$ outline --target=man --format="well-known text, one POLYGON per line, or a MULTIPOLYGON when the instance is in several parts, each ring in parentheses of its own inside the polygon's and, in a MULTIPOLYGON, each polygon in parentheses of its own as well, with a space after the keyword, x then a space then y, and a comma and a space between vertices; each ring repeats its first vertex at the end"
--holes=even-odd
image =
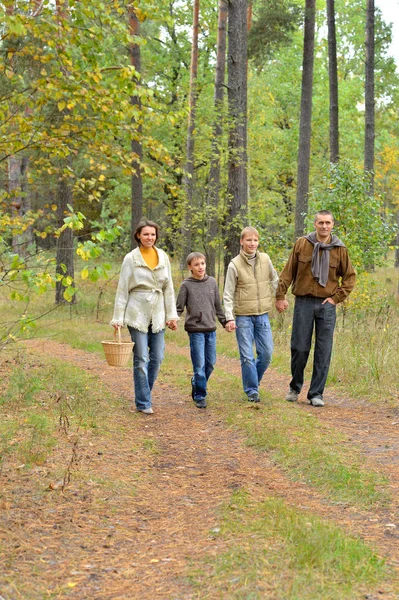
POLYGON ((338 237, 331 233, 334 225, 333 214, 327 210, 321 210, 316 214, 314 222, 315 231, 298 239, 280 276, 276 296, 276 308, 281 313, 289 306, 285 296, 290 284, 295 298, 295 302, 291 342, 291 370, 292 378, 286 400, 292 402, 296 402, 304 382, 304 372, 310 351, 313 331, 315 327, 314 361, 312 377, 307 397, 311 405, 318 407, 324 406, 323 394, 330 364, 336 316, 336 305, 347 298, 355 285, 355 272, 349 258, 346 247, 338 237))

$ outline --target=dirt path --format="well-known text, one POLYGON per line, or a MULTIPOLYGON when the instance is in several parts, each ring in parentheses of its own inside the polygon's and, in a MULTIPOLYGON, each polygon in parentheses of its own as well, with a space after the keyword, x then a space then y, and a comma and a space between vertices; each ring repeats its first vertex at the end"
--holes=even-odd
MULTIPOLYGON (((102 358, 53 342, 40 343, 35 341, 28 346, 35 355, 45 352, 55 358, 73 363, 100 378, 115 397, 107 433, 103 435, 87 435, 79 444, 79 468, 74 472, 67 492, 54 503, 54 490, 45 500, 34 491, 48 485, 54 476, 51 465, 19 479, 20 488, 4 507, 3 521, 12 533, 12 539, 0 539, 3 544, 7 543, 18 558, 18 575, 21 579, 32 574, 32 561, 35 562, 37 581, 45 581, 56 597, 107 599, 164 599, 187 600, 200 597, 185 579, 187 567, 202 558, 222 551, 224 542, 209 532, 218 525, 218 507, 229 499, 233 490, 243 486, 260 501, 275 494, 289 503, 333 522, 373 543, 381 555, 387 557, 391 565, 399 567, 399 506, 396 498, 390 509, 371 512, 330 504, 320 494, 303 484, 292 481, 273 465, 266 453, 257 452, 246 446, 243 437, 229 429, 212 409, 198 411, 185 393, 158 383, 154 390, 155 415, 149 417, 127 411, 133 393, 130 368, 117 370, 118 389, 115 390, 115 369, 107 366, 102 358), (115 487, 104 495, 104 480, 115 482, 115 487), (136 451, 144 442, 150 450, 145 455, 136 451), (33 547, 37 554, 34 559, 30 553, 33 547)), ((326 424, 346 433, 361 447, 370 464, 377 465, 388 477, 394 493, 399 487, 398 460, 398 418, 395 411, 377 409, 327 394, 327 406, 316 414, 326 424)), ((277 394, 284 394, 287 380, 271 369, 263 385, 277 394)), ((237 361, 218 357, 218 367, 239 374, 237 361)), ((6 484, 11 489, 18 479, 10 472, 5 472, 6 484)), ((315 410, 300 402, 292 410, 315 410)), ((43 588, 38 585, 39 593, 25 597, 43 599, 43 588)), ((4 598, 20 598, 9 587, 4 598)), ((172 345, 172 352, 186 352, 172 345)))

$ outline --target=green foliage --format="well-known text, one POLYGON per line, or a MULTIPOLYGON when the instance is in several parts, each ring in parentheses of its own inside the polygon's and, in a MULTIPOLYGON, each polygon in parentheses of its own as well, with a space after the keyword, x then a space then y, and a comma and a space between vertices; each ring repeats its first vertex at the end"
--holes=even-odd
MULTIPOLYGON (((55 259, 43 251, 32 250, 32 254, 23 257, 14 253, 11 245, 7 240, 11 239, 13 226, 8 219, 3 219, 0 212, 0 291, 3 297, 20 305, 13 320, 4 319, 0 325, 0 348, 21 335, 24 336, 35 327, 35 320, 42 314, 39 307, 38 312, 32 313, 29 307, 34 296, 41 296, 47 292, 54 289, 57 281, 61 281, 64 290, 63 294, 66 301, 70 302, 79 289, 79 282, 87 279, 94 282, 108 278, 112 266, 103 260, 105 255, 121 236, 122 230, 116 223, 116 219, 109 219, 93 224, 91 239, 77 243, 76 253, 86 264, 80 272, 80 279, 73 279, 65 273, 65 267, 60 265, 60 273, 56 272, 55 259)), ((82 229, 85 218, 82 213, 74 211, 70 205, 68 215, 64 220, 64 225, 54 233, 56 238, 66 226, 77 231, 82 229)))
POLYGON ((52 435, 53 427, 51 419, 46 415, 31 412, 26 418, 25 433, 25 440, 19 445, 18 450, 19 459, 28 464, 42 464, 46 459, 50 451, 56 445, 56 438, 52 435))
POLYGON ((377 195, 370 196, 370 182, 369 177, 365 172, 355 168, 348 162, 341 161, 340 163, 329 165, 327 174, 323 179, 323 187, 313 192, 309 205, 310 209, 308 224, 310 228, 314 215, 318 210, 325 209, 331 210, 335 218, 335 230, 337 234, 348 247, 354 265, 361 270, 365 270, 374 265, 380 264, 395 233, 396 229, 392 216, 385 209, 383 199, 377 195))
POLYGON ((271 58, 276 48, 290 43, 292 32, 298 29, 302 14, 301 8, 295 3, 288 0, 284 0, 276 3, 262 2, 254 3, 254 22, 252 23, 248 38, 248 56, 253 59, 257 68, 262 67, 266 60, 271 58))
POLYGON ((38 393, 44 389, 43 383, 36 373, 32 373, 23 366, 17 366, 12 372, 8 382, 8 386, 4 394, 0 398, 0 404, 7 404, 13 407, 29 406, 34 402, 38 393))

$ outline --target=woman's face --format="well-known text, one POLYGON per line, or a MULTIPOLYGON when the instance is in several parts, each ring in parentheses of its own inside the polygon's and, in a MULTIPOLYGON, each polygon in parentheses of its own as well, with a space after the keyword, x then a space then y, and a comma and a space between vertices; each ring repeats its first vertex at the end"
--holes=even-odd
POLYGON ((156 229, 150 226, 146 226, 141 229, 141 230, 137 235, 137 237, 140 241, 141 245, 145 248, 149 248, 153 246, 155 244, 156 238, 156 229))

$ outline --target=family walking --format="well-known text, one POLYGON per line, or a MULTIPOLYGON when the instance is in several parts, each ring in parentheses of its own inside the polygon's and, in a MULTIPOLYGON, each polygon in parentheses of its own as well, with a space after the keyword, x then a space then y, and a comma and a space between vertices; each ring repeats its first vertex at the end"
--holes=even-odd
POLYGON ((191 252, 186 259, 190 275, 182 282, 176 302, 169 259, 166 253, 156 246, 159 235, 159 226, 150 220, 141 220, 134 234, 139 246, 125 256, 122 265, 111 324, 116 328, 127 326, 133 342, 133 372, 135 405, 130 409, 152 415, 152 390, 164 356, 164 338, 165 326, 176 331, 179 318, 185 310, 185 329, 188 335, 193 372, 191 383, 191 395, 196 407, 201 409, 207 406, 207 383, 216 363, 216 338, 217 320, 229 332, 235 331, 240 357, 243 390, 249 402, 260 402, 259 385, 271 361, 273 350, 273 340, 269 314, 274 305, 280 314, 288 308, 287 293, 290 287, 295 300, 291 342, 291 379, 286 397, 289 402, 296 402, 304 384, 304 373, 311 348, 313 333, 315 337, 314 346, 313 371, 307 397, 311 405, 318 407, 324 406, 323 395, 330 364, 336 316, 336 305, 347 298, 355 285, 355 273, 344 244, 333 232, 334 220, 331 211, 321 210, 315 215, 313 232, 297 240, 279 278, 268 254, 258 251, 259 233, 254 227, 244 227, 240 237, 241 252, 231 260, 227 272, 222 305, 216 280, 206 274, 206 258, 201 252, 191 252))

